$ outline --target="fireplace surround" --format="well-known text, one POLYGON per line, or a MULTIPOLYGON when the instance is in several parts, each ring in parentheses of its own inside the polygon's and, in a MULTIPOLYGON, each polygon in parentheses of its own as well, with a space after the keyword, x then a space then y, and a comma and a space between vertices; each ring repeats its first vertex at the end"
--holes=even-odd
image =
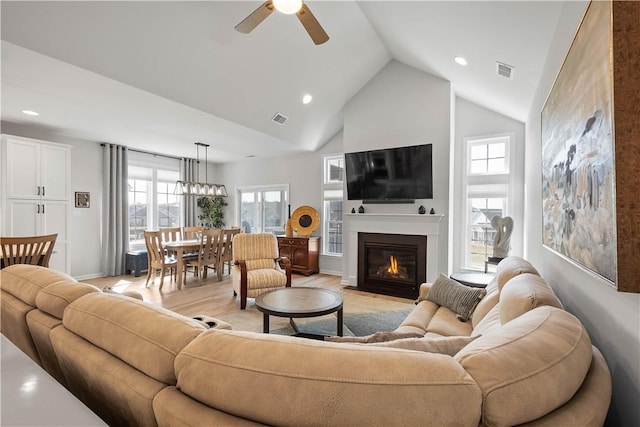
POLYGON ((446 220, 443 214, 417 214, 395 213, 345 213, 344 217, 343 250, 343 284, 357 287, 358 265, 358 233, 379 233, 427 236, 425 259, 426 267, 426 282, 432 282, 438 277, 439 273, 447 271, 447 239, 443 239, 446 220))
POLYGON ((358 288, 366 291, 413 299, 417 298, 420 284, 426 281, 426 258, 427 236, 380 233, 358 233, 358 288))

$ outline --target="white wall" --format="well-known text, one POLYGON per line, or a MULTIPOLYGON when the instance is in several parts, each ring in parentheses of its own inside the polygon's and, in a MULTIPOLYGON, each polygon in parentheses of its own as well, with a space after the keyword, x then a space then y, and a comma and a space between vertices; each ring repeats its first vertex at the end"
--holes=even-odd
POLYGON ((102 159, 101 148, 98 142, 86 141, 60 135, 56 130, 22 125, 14 123, 2 122, 2 133, 55 142, 72 146, 71 153, 71 192, 82 191, 90 193, 90 208, 71 208, 71 214, 69 236, 69 254, 71 262, 71 276, 80 279, 101 276, 101 249, 100 236, 102 189, 102 159))
MULTIPOLYGON (((447 232, 449 221, 449 186, 452 109, 451 83, 444 80, 396 61, 392 60, 357 93, 347 104, 344 111, 344 152, 354 152, 374 149, 396 147, 432 143, 433 147, 433 161, 434 195, 433 199, 416 200, 414 204, 367 204, 364 211, 375 213, 417 213, 419 205, 424 205, 428 212, 432 207, 436 213, 445 215, 440 224, 440 234, 447 232)), ((439 271, 444 273, 448 271, 447 260, 448 240, 444 238, 439 241, 439 271)), ((346 201, 344 212, 350 212, 352 208, 358 209, 362 201, 346 201)), ((343 241, 343 253, 348 254, 347 249, 343 241)))
MULTIPOLYGON (((299 206, 311 206, 322 215, 323 209, 322 199, 323 155, 332 154, 338 154, 343 152, 342 140, 343 136, 341 131, 316 152, 306 152, 292 155, 268 158, 253 158, 231 163, 215 164, 215 181, 226 185, 228 195, 228 205, 225 211, 225 222, 229 225, 235 224, 237 216, 237 209, 236 190, 240 187, 262 185, 273 185, 288 184, 290 188, 290 203, 292 212, 299 206)), ((341 274, 342 259, 340 257, 320 256, 320 271, 329 274, 341 274)), ((322 236, 322 227, 313 232, 313 236, 322 236)))
POLYGON ((513 196, 508 200, 507 214, 514 219, 514 230, 512 236, 510 254, 523 256, 524 210, 524 196, 521 190, 524 186, 524 146, 525 124, 517 121, 457 97, 455 105, 455 115, 454 174, 454 181, 451 195, 454 208, 452 212, 452 246, 451 251, 452 261, 451 270, 460 270, 463 263, 463 256, 465 236, 464 228, 459 225, 464 224, 466 208, 466 197, 464 193, 462 177, 466 168, 464 161, 465 153, 465 138, 474 137, 489 137, 499 135, 509 134, 513 136, 510 156, 512 161, 510 169, 510 184, 513 190, 513 196))
MULTIPOLYGON (((640 294, 619 293, 605 281, 542 246, 541 156, 540 113, 572 40, 585 7, 585 2, 566 2, 545 68, 543 77, 539 86, 526 127, 525 202, 525 220, 526 232, 525 253, 558 294, 567 310, 577 316, 587 328, 593 344, 601 350, 609 366, 613 381, 613 396, 606 424, 612 426, 640 426, 640 294)), ((624 238, 624 230, 620 231, 619 238, 624 238)))

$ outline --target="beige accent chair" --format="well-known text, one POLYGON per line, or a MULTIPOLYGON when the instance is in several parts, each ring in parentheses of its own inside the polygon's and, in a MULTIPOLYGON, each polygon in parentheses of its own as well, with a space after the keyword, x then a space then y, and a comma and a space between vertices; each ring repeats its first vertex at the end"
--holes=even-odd
POLYGON ((57 238, 57 234, 28 237, 0 237, 1 265, 2 268, 15 264, 28 264, 48 267, 50 258, 57 238))
POLYGON ((234 236, 233 247, 233 255, 234 263, 232 275, 232 279, 234 296, 240 295, 241 310, 246 308, 247 297, 254 298, 267 291, 283 287, 291 287, 291 263, 287 257, 280 258, 276 236, 271 233, 259 233, 255 234, 241 233, 234 236))
POLYGON ((159 288, 161 291, 164 283, 165 270, 169 269, 172 277, 177 267, 177 261, 175 257, 168 256, 163 246, 162 233, 159 231, 145 231, 144 235, 148 256, 148 272, 145 286, 148 286, 152 276, 155 278, 156 270, 160 270, 160 286, 159 288))
MULTIPOLYGON (((215 229, 202 231, 200 246, 199 252, 193 256, 184 258, 187 266, 192 265, 195 269, 195 274, 201 279, 206 279, 208 268, 211 266, 216 270, 218 281, 222 281, 222 264, 220 258, 223 234, 221 230, 215 229)), ((184 273, 186 279, 186 267, 184 273)))

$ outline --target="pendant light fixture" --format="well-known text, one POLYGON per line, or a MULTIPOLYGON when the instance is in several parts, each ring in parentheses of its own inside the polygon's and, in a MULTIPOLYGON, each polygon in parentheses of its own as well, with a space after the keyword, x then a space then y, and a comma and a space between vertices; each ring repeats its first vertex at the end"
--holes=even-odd
POLYGON ((208 159, 208 150, 209 144, 205 144, 197 141, 195 144, 197 148, 196 161, 196 181, 177 181, 176 186, 174 190, 174 194, 183 195, 209 196, 212 197, 227 197, 226 187, 221 184, 212 184, 208 183, 208 173, 207 169, 208 159), (200 163, 199 156, 200 148, 204 146, 205 156, 205 182, 199 182, 200 178, 199 167, 200 163))

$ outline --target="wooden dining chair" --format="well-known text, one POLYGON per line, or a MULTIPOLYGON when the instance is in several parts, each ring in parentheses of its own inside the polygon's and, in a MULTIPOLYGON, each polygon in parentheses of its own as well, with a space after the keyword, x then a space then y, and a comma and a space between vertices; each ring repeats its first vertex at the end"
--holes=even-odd
POLYGON ((193 240, 198 239, 200 238, 199 233, 203 233, 203 227, 201 226, 191 226, 187 227, 183 227, 182 232, 182 238, 185 240, 193 240))
POLYGON ((0 237, 1 259, 1 267, 3 268, 13 264, 27 264, 38 265, 48 267, 50 259, 57 238, 57 234, 23 237, 0 237))
POLYGON ((177 241, 182 239, 181 231, 181 227, 160 227, 159 230, 161 234, 162 241, 163 243, 177 241))
POLYGON ((174 273, 181 274, 180 271, 176 273, 177 265, 177 258, 167 255, 163 245, 162 233, 159 231, 144 231, 144 235, 148 258, 148 273, 145 285, 147 288, 153 275, 155 280, 156 271, 160 269, 160 285, 159 290, 162 290, 164 282, 165 271, 169 268, 172 279, 174 273))
MULTIPOLYGON (((218 281, 222 281, 222 265, 220 258, 223 235, 221 230, 215 229, 210 230, 204 230, 202 233, 200 248, 198 256, 191 258, 185 258, 186 265, 192 265, 197 271, 196 275, 201 279, 206 279, 208 268, 210 267, 216 270, 218 281)), ((186 281, 186 267, 184 272, 186 281)))
POLYGON ((220 257, 222 273, 224 274, 224 267, 226 263, 228 270, 228 274, 231 274, 231 270, 233 261, 233 249, 232 247, 234 236, 241 232, 241 229, 238 227, 232 227, 232 228, 223 230, 223 239, 222 252, 220 257))

